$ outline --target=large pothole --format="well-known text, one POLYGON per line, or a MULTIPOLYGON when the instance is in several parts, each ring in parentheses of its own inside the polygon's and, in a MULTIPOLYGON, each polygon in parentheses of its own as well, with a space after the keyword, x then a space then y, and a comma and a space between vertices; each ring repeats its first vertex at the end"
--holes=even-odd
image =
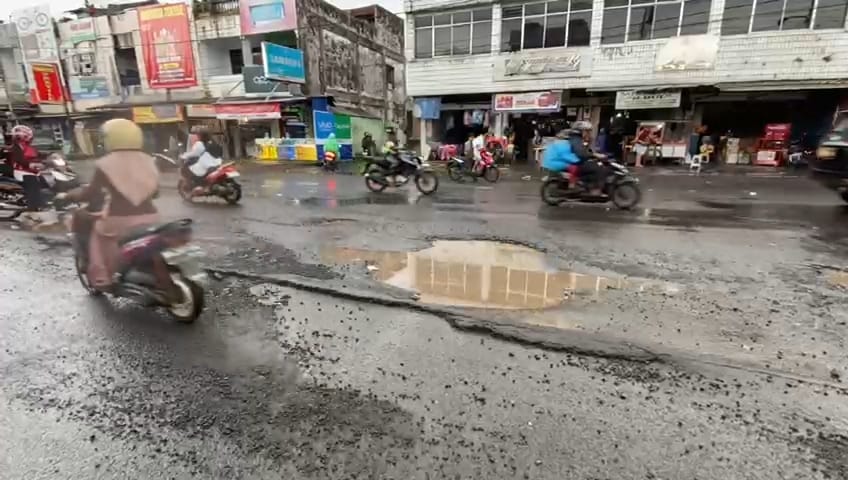
POLYGON ((322 260, 329 263, 356 264, 364 262, 374 278, 386 284, 415 292, 423 303, 464 307, 504 309, 542 309, 557 306, 575 296, 596 297, 610 289, 658 289, 666 291, 676 290, 676 286, 661 282, 638 281, 621 276, 609 276, 559 270, 543 253, 530 247, 494 241, 437 241, 429 248, 413 252, 381 251, 335 247, 322 250, 322 260))

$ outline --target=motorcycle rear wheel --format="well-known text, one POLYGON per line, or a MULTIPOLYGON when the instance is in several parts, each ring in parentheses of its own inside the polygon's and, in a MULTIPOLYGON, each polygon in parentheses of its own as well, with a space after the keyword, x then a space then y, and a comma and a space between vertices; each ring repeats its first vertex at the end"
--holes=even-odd
POLYGON ((370 177, 373 175, 383 177, 383 172, 381 168, 375 165, 371 165, 366 173, 368 176, 365 177, 365 183, 367 188, 371 191, 375 193, 380 193, 386 189, 388 185, 384 183, 381 183, 370 177))
POLYGON ((486 168, 483 175, 486 180, 491 183, 497 183, 500 177, 500 172, 498 166, 493 165, 486 168))
POLYGON ((556 179, 548 179, 542 185, 540 191, 543 202, 552 206, 557 206, 562 204, 566 199, 565 190, 562 185, 562 180, 556 179))
POLYGON ((461 182, 464 180, 463 177, 462 167, 454 162, 448 163, 447 169, 448 177, 456 182, 461 182))

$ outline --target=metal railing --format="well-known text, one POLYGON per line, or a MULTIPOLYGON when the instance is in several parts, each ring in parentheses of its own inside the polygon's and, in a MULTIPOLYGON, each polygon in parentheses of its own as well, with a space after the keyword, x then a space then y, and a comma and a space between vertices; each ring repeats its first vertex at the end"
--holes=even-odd
POLYGON ((239 13, 239 0, 194 0, 192 3, 193 12, 196 16, 205 15, 227 15, 239 13))

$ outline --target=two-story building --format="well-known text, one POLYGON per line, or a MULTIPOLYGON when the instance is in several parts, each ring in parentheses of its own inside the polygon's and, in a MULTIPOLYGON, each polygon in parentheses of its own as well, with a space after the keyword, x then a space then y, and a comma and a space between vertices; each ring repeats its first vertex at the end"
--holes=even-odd
POLYGON ((407 92, 416 102, 414 136, 449 143, 462 143, 470 132, 484 129, 500 134, 514 132, 517 149, 527 157, 534 134, 550 135, 569 121, 587 119, 619 136, 632 134, 638 121, 661 122, 668 155, 678 156, 695 126, 706 125, 710 133, 742 137, 742 150, 754 144, 767 123, 791 123, 796 136, 821 132, 832 115, 841 89, 848 85, 848 32, 846 28, 847 0, 570 0, 497 2, 474 0, 458 4, 443 0, 406 0, 407 92))
POLYGON ((379 138, 386 128, 402 129, 405 121, 403 23, 400 18, 377 6, 345 11, 320 0, 280 0, 275 8, 263 10, 251 7, 251 0, 195 0, 185 8, 178 4, 158 13, 155 0, 146 1, 83 7, 66 13, 56 24, 61 61, 71 98, 69 108, 75 113, 84 112, 88 115, 75 121, 77 144, 88 153, 97 145, 96 132, 103 120, 117 116, 133 118, 143 126, 151 149, 161 149, 184 139, 191 126, 202 124, 211 129, 225 146, 228 157, 258 156, 257 139, 315 137, 314 111, 320 112, 323 120, 336 118, 348 144, 359 145, 357 134, 369 131, 379 138), (264 77, 262 42, 288 48, 293 60, 301 63, 299 77, 272 82, 264 77), (144 25, 164 21, 173 23, 180 38, 155 39, 161 30, 144 25))

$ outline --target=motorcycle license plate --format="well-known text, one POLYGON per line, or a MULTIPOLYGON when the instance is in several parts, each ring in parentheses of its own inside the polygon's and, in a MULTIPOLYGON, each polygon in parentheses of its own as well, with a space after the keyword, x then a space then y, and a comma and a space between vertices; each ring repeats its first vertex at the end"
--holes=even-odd
POLYGON ((240 173, 238 172, 229 172, 226 174, 227 178, 233 178, 240 177, 240 173))

